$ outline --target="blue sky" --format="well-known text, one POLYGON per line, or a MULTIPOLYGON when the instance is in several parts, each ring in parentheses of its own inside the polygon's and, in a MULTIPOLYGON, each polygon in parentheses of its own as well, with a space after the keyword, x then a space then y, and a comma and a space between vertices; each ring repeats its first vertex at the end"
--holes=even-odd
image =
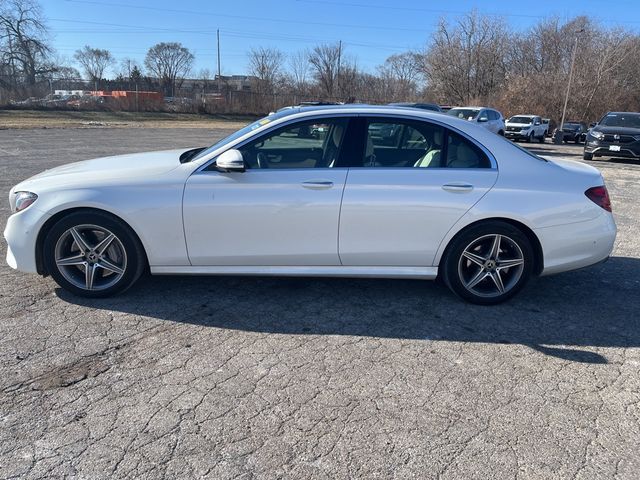
POLYGON ((117 59, 128 57, 142 62, 147 49, 157 42, 179 41, 196 54, 195 73, 204 68, 216 71, 216 29, 220 29, 223 74, 245 73, 247 68, 247 53, 253 46, 276 47, 287 54, 323 43, 344 42, 346 54, 355 59, 362 70, 372 71, 391 54, 424 47, 441 16, 452 20, 475 8, 481 13, 500 15, 515 29, 525 29, 547 16, 556 15, 565 20, 584 13, 605 25, 623 27, 637 32, 640 28, 640 0, 534 0, 526 2, 517 0, 449 0, 445 1, 375 0, 238 0, 234 1, 174 0, 40 0, 53 35, 53 46, 61 55, 71 58, 74 51, 86 44, 110 50, 117 59))

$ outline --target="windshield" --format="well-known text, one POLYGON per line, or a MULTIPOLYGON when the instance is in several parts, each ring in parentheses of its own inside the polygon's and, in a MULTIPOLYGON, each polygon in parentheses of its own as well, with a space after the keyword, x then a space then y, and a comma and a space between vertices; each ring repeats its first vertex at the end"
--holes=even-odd
POLYGON ((621 127, 636 128, 640 128, 640 114, 632 113, 628 114, 608 114, 601 120, 600 125, 606 126, 621 127))
POLYGON ((205 149, 193 158, 189 161, 192 161, 201 158, 222 147, 234 141, 248 133, 261 127, 275 120, 291 114, 294 110, 290 108, 286 109, 283 109, 279 111, 245 126, 239 130, 226 137, 209 147, 205 149))
POLYGON ((508 121, 510 123, 527 124, 531 124, 532 122, 532 118, 528 117, 520 116, 513 116, 515 117, 511 117, 508 121))
POLYGON ((477 116, 480 111, 479 109, 463 108, 453 108, 447 112, 447 114, 458 118, 472 120, 477 116))
POLYGON ((580 128, 580 124, 579 123, 565 122, 563 128, 575 129, 579 129, 580 128))

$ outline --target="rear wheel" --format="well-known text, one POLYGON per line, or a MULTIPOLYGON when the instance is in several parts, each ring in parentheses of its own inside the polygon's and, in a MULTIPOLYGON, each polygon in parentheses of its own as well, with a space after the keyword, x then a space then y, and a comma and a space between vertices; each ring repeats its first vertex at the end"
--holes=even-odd
POLYGON ((499 221, 489 221, 470 228, 454 239, 447 251, 443 264, 443 276, 445 282, 453 292, 471 303, 490 305, 500 303, 510 298, 522 289, 532 274, 534 263, 534 253, 530 242, 525 234, 511 224, 499 221))
POLYGON ((46 269, 60 286, 77 295, 85 297, 106 297, 126 290, 140 277, 146 264, 146 257, 138 239, 128 226, 113 216, 100 212, 76 212, 64 217, 53 226, 45 238, 43 252, 46 269))

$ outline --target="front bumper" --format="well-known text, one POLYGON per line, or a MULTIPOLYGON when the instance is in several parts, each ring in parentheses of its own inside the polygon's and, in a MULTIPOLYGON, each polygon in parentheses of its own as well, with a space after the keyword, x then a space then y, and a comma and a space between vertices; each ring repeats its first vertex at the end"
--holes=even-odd
POLYGON ((588 140, 585 145, 585 153, 593 154, 595 156, 619 157, 636 159, 640 159, 640 141, 625 144, 621 143, 612 143, 595 140, 588 140), (611 147, 618 148, 620 150, 611 150, 611 147))
POLYGON ((510 139, 517 140, 523 140, 528 139, 528 133, 523 133, 519 131, 505 131, 504 134, 505 137, 510 139))
POLYGON ((9 217, 4 231, 4 237, 7 244, 7 249, 6 262, 10 267, 24 272, 33 273, 38 273, 36 258, 36 246, 38 234, 43 225, 51 216, 34 208, 36 206, 31 206, 24 210, 14 214, 9 217))

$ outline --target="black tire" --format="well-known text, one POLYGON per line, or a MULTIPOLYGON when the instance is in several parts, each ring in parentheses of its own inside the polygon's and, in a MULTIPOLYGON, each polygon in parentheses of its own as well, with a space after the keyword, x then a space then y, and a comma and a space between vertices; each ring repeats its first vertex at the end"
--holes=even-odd
POLYGON ((503 130, 499 130, 498 135, 505 137, 504 136, 504 132, 503 130))
POLYGON ((527 143, 532 143, 534 137, 534 133, 532 132, 528 135, 527 139, 527 143))
POLYGON ((592 153, 584 152, 583 155, 583 159, 586 160, 593 160, 593 155, 592 153))
POLYGON ((546 139, 546 137, 544 133, 538 140, 539 140, 539 143, 545 143, 546 139))
POLYGON ((145 252, 138 238, 129 226, 117 218, 104 212, 92 211, 78 211, 65 216, 50 229, 45 238, 43 246, 43 257, 46 270, 61 287, 76 295, 89 298, 107 297, 124 291, 133 285, 145 270, 147 264, 145 252), (107 238, 110 234, 114 235, 111 241, 107 238), (84 247, 79 245, 84 242, 84 247))
POLYGON ((523 232, 511 224, 500 221, 487 221, 470 227, 455 237, 449 245, 441 263, 440 272, 446 285, 456 294, 468 302, 483 305, 491 305, 503 302, 512 297, 525 286, 532 274, 534 265, 534 253, 530 241, 523 232), (495 247, 495 236, 500 237, 498 254, 491 259, 491 252, 484 247, 495 247), (472 261, 465 256, 465 251, 478 257, 472 261), (509 262, 513 263, 513 267, 499 266, 502 261, 504 266, 509 262), (476 278, 483 278, 475 284, 471 285, 476 278), (477 263, 482 258, 484 267, 477 263), (502 285, 503 290, 501 293, 498 284, 502 285), (519 264, 515 264, 519 259, 523 261, 519 264))

